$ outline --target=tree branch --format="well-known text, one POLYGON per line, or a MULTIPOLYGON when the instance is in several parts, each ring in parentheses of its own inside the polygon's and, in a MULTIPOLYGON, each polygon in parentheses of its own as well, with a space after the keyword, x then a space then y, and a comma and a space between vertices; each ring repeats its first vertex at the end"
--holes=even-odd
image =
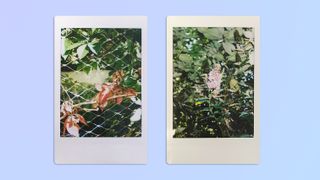
POLYGON ((74 107, 78 107, 84 105, 93 104, 97 102, 95 101, 87 101, 85 102, 84 102, 73 105, 74 107))
POLYGON ((91 109, 83 108, 81 109, 87 112, 96 111, 100 110, 98 109, 100 108, 91 109))
MULTIPOLYGON (((84 102, 73 105, 74 107, 78 107, 84 105, 93 104, 97 102, 95 101, 87 101, 85 102, 84 102)), ((132 97, 126 94, 121 94, 123 95, 118 95, 112 96, 106 99, 109 100, 121 97, 132 97)), ((141 92, 136 92, 136 94, 141 94, 141 92)))

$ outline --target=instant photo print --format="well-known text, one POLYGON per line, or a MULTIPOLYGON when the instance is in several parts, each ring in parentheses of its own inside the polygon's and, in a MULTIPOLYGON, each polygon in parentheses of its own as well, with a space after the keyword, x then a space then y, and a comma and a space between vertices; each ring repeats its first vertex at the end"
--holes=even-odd
POLYGON ((54 95, 55 99, 54 138, 54 159, 57 164, 145 164, 147 157, 147 145, 146 86, 146 79, 147 17, 61 17, 55 17, 55 85, 54 95))
POLYGON ((167 17, 167 163, 172 164, 257 164, 259 160, 259 17, 172 17, 167 17))

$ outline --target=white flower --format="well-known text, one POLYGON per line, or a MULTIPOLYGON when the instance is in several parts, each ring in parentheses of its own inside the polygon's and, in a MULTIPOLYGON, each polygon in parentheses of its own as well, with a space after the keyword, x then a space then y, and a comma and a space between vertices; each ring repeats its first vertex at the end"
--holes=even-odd
POLYGON ((79 120, 73 115, 69 115, 71 116, 68 116, 65 122, 66 124, 66 129, 69 134, 75 137, 79 137, 79 127, 75 124, 79 122, 79 120))
POLYGON ((141 105, 141 100, 135 97, 132 97, 130 98, 135 104, 140 105, 141 105))
POLYGON ((141 120, 142 111, 140 107, 139 109, 135 109, 133 112, 133 114, 130 119, 131 122, 135 122, 141 120))
POLYGON ((69 101, 64 101, 62 105, 61 106, 61 111, 60 112, 65 114, 70 113, 72 113, 73 103, 70 99, 69 101))
POLYGON ((67 130, 69 134, 75 137, 79 137, 79 129, 75 126, 70 126, 72 127, 67 127, 67 130))
POLYGON ((71 115, 71 120, 75 123, 79 123, 80 121, 78 117, 74 115, 71 115))

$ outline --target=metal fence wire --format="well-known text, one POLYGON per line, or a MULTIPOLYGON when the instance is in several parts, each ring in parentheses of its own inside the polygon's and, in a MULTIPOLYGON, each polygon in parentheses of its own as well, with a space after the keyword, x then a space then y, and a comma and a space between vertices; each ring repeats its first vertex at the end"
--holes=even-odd
MULTIPOLYGON (((75 109, 72 115, 81 115, 85 120, 86 124, 81 122, 77 123, 79 137, 137 137, 141 136, 141 93, 136 90, 138 89, 141 91, 141 77, 135 77, 137 81, 134 85, 137 95, 129 97, 123 97, 121 104, 111 100, 105 108, 94 108, 92 103, 99 92, 94 83, 87 83, 78 80, 82 77, 73 78, 76 76, 81 76, 82 73, 85 78, 93 79, 102 74, 106 75, 104 82, 110 82, 110 78, 114 72, 122 70, 133 76, 141 69, 141 59, 140 55, 141 49, 141 29, 108 29, 100 29, 95 33, 89 34, 87 39, 92 39, 101 43, 95 43, 99 52, 90 51, 90 47, 85 47, 89 50, 85 58, 79 58, 79 54, 74 57, 77 62, 69 57, 61 57, 61 85, 60 92, 61 92, 60 103, 61 107, 66 101, 72 102, 75 109), (90 71, 98 71, 103 73, 93 73, 90 71)), ((61 39, 65 38, 74 39, 73 45, 78 43, 76 38, 80 30, 92 32, 92 29, 62 29, 62 32, 65 31, 61 39)), ((72 133, 65 132, 64 128, 66 123, 65 119, 61 119, 60 124, 60 137, 73 137, 72 133)), ((69 52, 70 55, 77 53, 77 47, 69 52)), ((126 80, 135 78, 123 77, 126 80)))

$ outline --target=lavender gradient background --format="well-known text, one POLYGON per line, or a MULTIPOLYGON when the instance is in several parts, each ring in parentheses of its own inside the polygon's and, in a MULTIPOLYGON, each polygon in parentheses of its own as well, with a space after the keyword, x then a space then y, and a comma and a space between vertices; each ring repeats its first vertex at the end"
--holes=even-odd
POLYGON ((191 180, 203 178, 212 179, 235 179, 239 180, 262 179, 319 179, 320 143, 320 119, 318 114, 320 98, 319 71, 320 62, 319 53, 319 6, 315 0, 296 1, 256 0, 163 0, 159 1, 143 0, 90 0, 49 1, 31 0, 1 0, 0 5, 0 68, 1 87, 0 92, 0 122, 0 143, 0 179, 75 179, 79 180, 98 179, 178 179, 191 180), (166 19, 166 15, 257 15, 261 17, 261 129, 261 163, 257 165, 167 165, 165 161, 166 145, 165 131, 166 123, 166 19), (58 15, 148 15, 148 142, 148 165, 55 165, 53 159, 53 18, 58 15))

